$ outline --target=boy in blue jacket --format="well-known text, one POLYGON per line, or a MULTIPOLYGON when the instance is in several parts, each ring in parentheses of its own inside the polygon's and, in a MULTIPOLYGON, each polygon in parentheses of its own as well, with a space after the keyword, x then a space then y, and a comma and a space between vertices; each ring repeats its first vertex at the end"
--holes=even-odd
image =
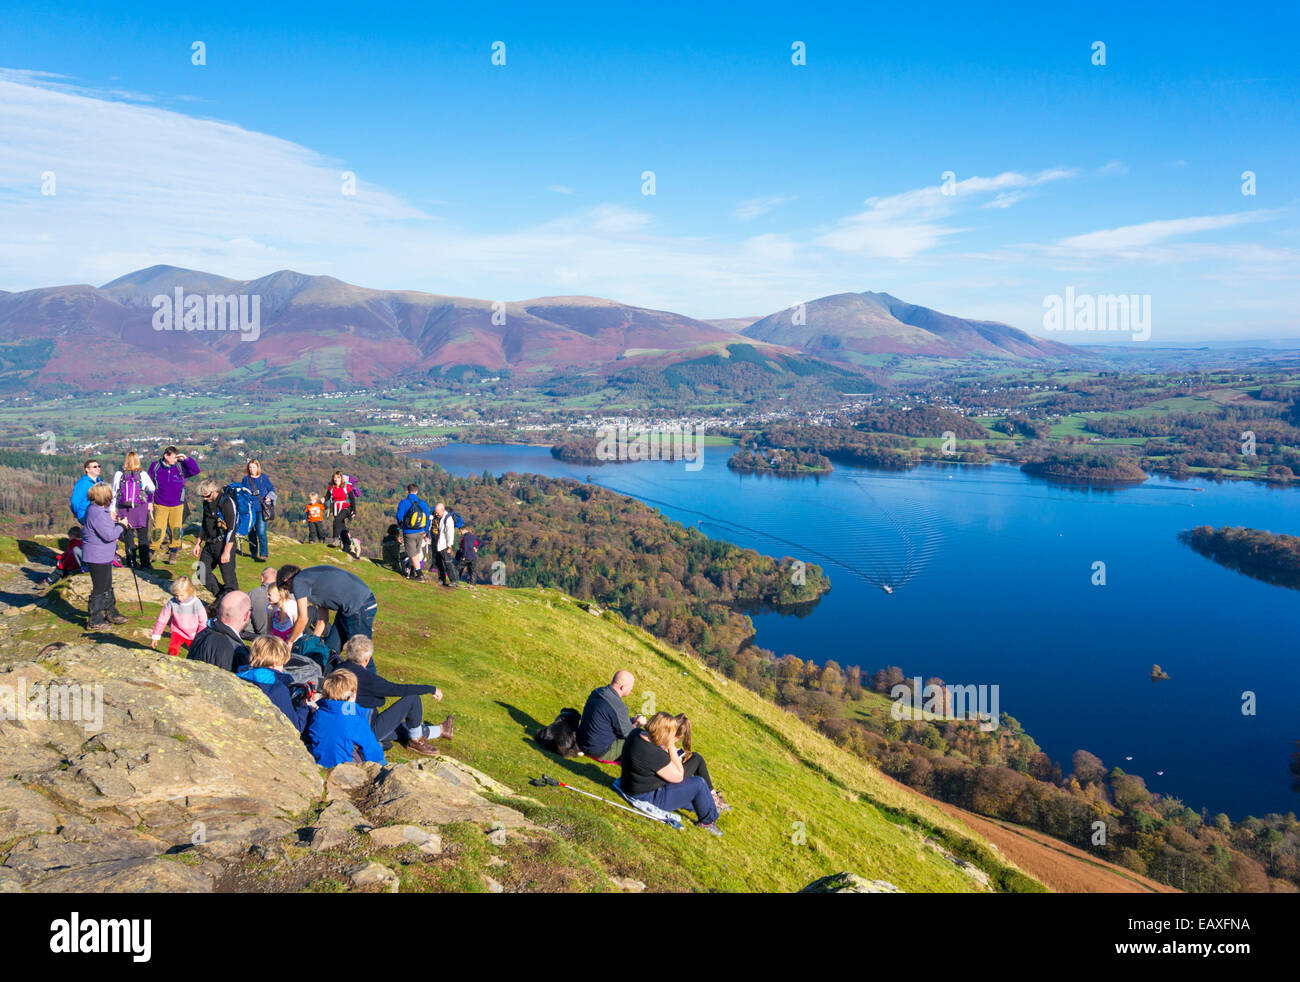
POLYGON ((337 669, 322 681, 323 698, 308 722, 304 735, 306 746, 320 766, 329 768, 358 759, 386 764, 384 753, 368 722, 368 713, 356 705, 357 686, 355 674, 337 669))
POLYGON ((293 724, 300 734, 304 730, 318 697, 314 695, 300 707, 294 707, 290 687, 293 679, 281 670, 290 658, 290 648, 283 639, 273 636, 261 636, 252 641, 249 663, 236 672, 238 677, 258 686, 293 724))

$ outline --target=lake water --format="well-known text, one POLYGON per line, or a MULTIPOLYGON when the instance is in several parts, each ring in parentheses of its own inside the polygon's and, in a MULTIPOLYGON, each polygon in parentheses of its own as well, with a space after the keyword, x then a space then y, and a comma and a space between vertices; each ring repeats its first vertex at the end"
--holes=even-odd
POLYGON ((862 667, 865 673, 896 664, 908 676, 939 677, 949 684, 998 685, 999 702, 1068 774, 1072 751, 1082 748, 1145 779, 1151 790, 1179 797, 1191 807, 1234 817, 1297 810, 1287 763, 1300 730, 1300 664, 1295 649, 1300 594, 1224 569, 1176 541, 1176 532, 1198 525, 1240 525, 1296 534, 1297 493, 1250 484, 1153 479, 1142 485, 1112 492, 1055 486, 1004 465, 976 468, 925 466, 904 474, 837 466, 833 474, 813 480, 735 474, 726 468, 730 447, 705 447, 703 469, 688 472, 683 463, 654 462, 592 466, 557 462, 545 447, 452 445, 423 455, 457 475, 516 472, 586 480, 638 498, 671 518, 738 545, 820 564, 831 577, 832 591, 805 616, 766 613, 754 616, 758 644, 781 654, 862 667), (1169 673, 1169 681, 1151 682, 1153 662, 1169 673), (1255 714, 1242 714, 1246 692, 1255 693, 1255 714), (1093 585, 1095 563, 1104 563, 1105 586, 1093 585))

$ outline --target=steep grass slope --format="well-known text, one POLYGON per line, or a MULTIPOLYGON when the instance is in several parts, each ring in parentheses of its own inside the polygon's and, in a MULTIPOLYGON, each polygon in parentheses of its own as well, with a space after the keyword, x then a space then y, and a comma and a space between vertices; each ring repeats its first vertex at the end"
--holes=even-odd
MULTIPOLYGON (((970 891, 984 888, 951 858, 970 860, 1001 889, 1042 890, 1042 886, 1014 869, 966 826, 929 801, 895 784, 775 706, 609 613, 597 617, 558 591, 462 587, 453 591, 409 581, 368 561, 351 563, 334 550, 275 539, 272 562, 345 564, 369 582, 380 604, 374 637, 381 672, 400 681, 432 681, 447 691, 443 703, 425 698, 426 718, 456 713, 457 735, 447 752, 547 805, 531 818, 568 838, 577 862, 641 880, 654 890, 791 891, 821 876, 843 870, 889 881, 907 891, 970 891), (531 789, 527 780, 544 773, 609 799, 615 771, 584 759, 566 760, 543 752, 530 740, 534 730, 565 706, 580 706, 590 688, 606 683, 617 668, 628 668, 638 678, 631 708, 689 713, 697 749, 706 755, 716 782, 736 808, 720 820, 726 837, 715 839, 689 824, 679 832, 559 788, 531 789), (927 844, 927 838, 941 841, 943 852, 927 844)), ((8 644, 37 645, 80 636, 85 613, 63 603, 61 583, 42 607, 25 608, 18 623, 9 624, 8 644)), ((119 607, 132 618, 114 634, 145 645, 157 606, 148 603, 140 616, 133 597, 119 596, 119 607)), ((243 586, 255 585, 261 567, 241 558, 238 569, 243 586)), ((0 543, 0 559, 18 559, 15 542, 0 543)))

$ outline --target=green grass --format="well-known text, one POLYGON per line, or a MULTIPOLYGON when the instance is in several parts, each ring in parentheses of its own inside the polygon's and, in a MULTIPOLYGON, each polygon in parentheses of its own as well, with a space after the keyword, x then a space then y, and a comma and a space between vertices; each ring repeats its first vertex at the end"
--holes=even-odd
MULTIPOLYGON (((895 783, 779 708, 608 612, 598 618, 555 590, 440 587, 409 582, 369 561, 346 564, 368 582, 380 603, 375 629, 376 660, 384 675, 399 681, 433 681, 447 693, 441 704, 424 697, 426 719, 456 713, 457 733, 449 753, 542 803, 527 810, 531 819, 560 833, 541 855, 528 856, 522 876, 539 889, 602 889, 602 871, 645 881, 652 890, 733 891, 794 891, 821 876, 843 870, 890 881, 907 891, 972 891, 972 881, 923 844, 927 835, 938 837, 1010 889, 1042 889, 1010 867, 973 833, 926 799, 895 783), (531 788, 527 781, 544 773, 611 800, 615 770, 581 758, 568 760, 541 752, 530 735, 566 706, 581 707, 588 691, 607 682, 617 668, 631 669, 638 681, 628 704, 633 712, 663 709, 691 716, 697 749, 707 757, 715 782, 736 808, 720 818, 725 838, 710 837, 690 823, 680 832, 559 788, 531 788)), ((487 857, 482 836, 449 830, 454 840, 466 839, 457 864, 428 873, 427 889, 481 890, 487 857)), ((335 550, 275 539, 272 562, 307 566, 341 558, 335 550)), ((64 604, 61 620, 39 611, 41 640, 72 639, 80 635, 64 604)), ((127 638, 157 615, 153 604, 139 616, 132 598, 119 597, 119 605, 132 621, 117 632, 127 638)), ((241 556, 238 576, 246 588, 255 584, 261 567, 241 556)), ((389 759, 405 758, 396 747, 389 759)))

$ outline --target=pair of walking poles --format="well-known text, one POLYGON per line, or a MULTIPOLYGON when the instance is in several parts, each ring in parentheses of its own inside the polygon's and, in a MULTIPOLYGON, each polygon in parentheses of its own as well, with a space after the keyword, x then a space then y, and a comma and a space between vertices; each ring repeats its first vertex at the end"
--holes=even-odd
POLYGON ((658 824, 668 824, 652 816, 629 806, 614 801, 595 794, 572 786, 543 774, 540 778, 531 779, 529 784, 536 787, 558 786, 634 814, 658 824))

